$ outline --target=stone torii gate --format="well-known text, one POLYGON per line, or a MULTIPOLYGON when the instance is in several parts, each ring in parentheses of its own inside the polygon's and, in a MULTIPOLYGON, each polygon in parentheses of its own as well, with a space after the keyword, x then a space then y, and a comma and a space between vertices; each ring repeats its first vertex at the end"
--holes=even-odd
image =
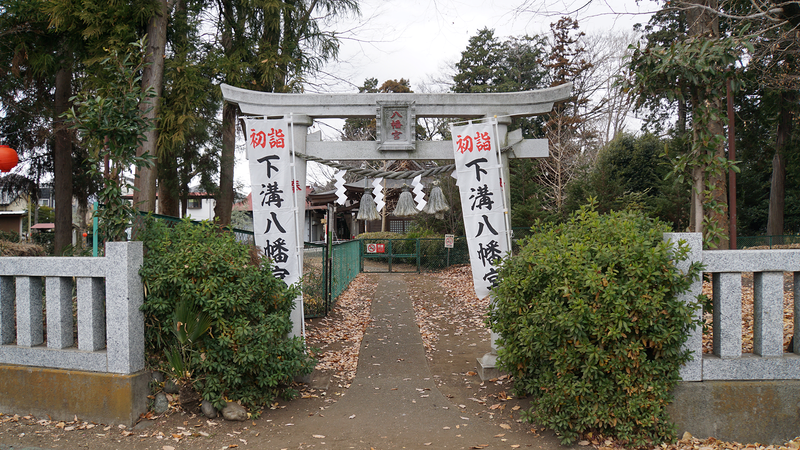
MULTIPOLYGON (((555 102, 563 101, 571 97, 572 83, 551 88, 525 92, 464 94, 451 93, 431 94, 401 93, 315 94, 285 94, 254 91, 221 84, 224 101, 237 104, 243 115, 270 118, 285 118, 292 123, 294 149, 298 153, 327 160, 453 160, 453 149, 451 141, 414 141, 416 118, 445 118, 482 119, 496 117, 498 121, 498 137, 501 148, 510 150, 502 153, 503 179, 509 180, 507 159, 547 157, 549 153, 547 139, 522 139, 521 131, 507 133, 507 127, 513 117, 524 117, 550 112, 555 102), (378 139, 374 141, 321 141, 318 133, 308 134, 308 128, 316 118, 376 118, 378 139), (394 116, 403 117, 402 123, 394 120, 394 116)), ((304 335, 302 299, 292 312, 293 335, 304 335)), ((303 224, 305 201, 305 188, 296 191, 297 224, 303 224)), ((306 161, 295 166, 296 178, 305 185, 306 161)), ((506 189, 506 205, 510 204, 506 189)))

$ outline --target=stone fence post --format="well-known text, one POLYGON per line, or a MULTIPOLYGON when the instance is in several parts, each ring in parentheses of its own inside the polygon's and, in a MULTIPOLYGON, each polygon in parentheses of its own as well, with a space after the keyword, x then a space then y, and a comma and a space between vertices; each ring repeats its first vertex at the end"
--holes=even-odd
MULTIPOLYGON (((684 347, 692 351, 693 359, 687 362, 680 370, 680 374, 683 381, 702 381, 702 326, 697 326, 690 332, 684 347)), ((684 275, 692 263, 703 260, 702 233, 664 233, 663 239, 675 245, 679 242, 683 242, 690 248, 687 260, 677 262, 677 267, 684 275)), ((694 280, 689 290, 678 297, 685 302, 694 302, 702 292, 702 272, 698 279, 694 280)), ((696 311, 695 317, 698 321, 702 320, 702 311, 696 311)))

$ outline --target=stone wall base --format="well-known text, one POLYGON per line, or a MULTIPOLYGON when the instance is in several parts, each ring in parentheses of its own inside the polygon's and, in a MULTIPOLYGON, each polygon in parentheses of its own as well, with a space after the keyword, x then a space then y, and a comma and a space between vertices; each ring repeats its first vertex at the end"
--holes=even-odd
POLYGON ((131 427, 147 409, 150 374, 144 371, 130 375, 125 375, 9 365, 0 365, 0 412, 8 414, 33 415, 38 418, 71 421, 76 416, 83 421, 107 424, 123 424, 131 427))
POLYGON ((721 381, 683 382, 678 385, 673 392, 675 399, 668 409, 672 421, 676 424, 679 438, 687 431, 697 438, 713 437, 723 441, 734 441, 743 443, 782 444, 800 435, 800 381, 796 380, 786 381, 721 381))

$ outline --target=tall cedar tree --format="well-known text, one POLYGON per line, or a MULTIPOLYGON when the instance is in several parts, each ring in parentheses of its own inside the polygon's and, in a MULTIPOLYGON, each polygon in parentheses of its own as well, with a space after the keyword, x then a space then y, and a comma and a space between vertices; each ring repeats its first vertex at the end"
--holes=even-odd
MULTIPOLYGON (((584 120, 581 114, 581 108, 588 102, 587 98, 575 92, 573 97, 554 106, 544 126, 546 136, 550 144, 550 155, 540 160, 539 182, 548 189, 549 209, 560 213, 566 198, 566 188, 575 175, 580 162, 581 150, 577 135, 584 120)), ((575 81, 586 73, 593 65, 587 61, 585 49, 580 40, 584 33, 577 31, 579 27, 578 22, 568 17, 563 17, 557 22, 551 25, 552 42, 546 66, 550 73, 552 87, 575 81)))
MULTIPOLYGON (((142 90, 152 92, 153 96, 145 99, 140 106, 141 114, 153 122, 159 114, 159 108, 162 96, 165 59, 166 38, 169 18, 175 0, 156 0, 155 11, 148 21, 146 30, 147 36, 146 64, 143 70, 142 79, 142 90)), ((154 164, 149 166, 137 167, 135 175, 133 203, 140 211, 155 212, 156 196, 158 127, 153 127, 145 132, 145 140, 137 150, 137 156, 141 157, 145 155, 150 157, 154 164)))
MULTIPOLYGON (((501 42, 496 36, 493 30, 484 28, 471 38, 459 61, 455 65, 457 72, 454 76, 452 91, 459 93, 499 92, 510 92, 532 90, 548 87, 550 82, 547 71, 544 66, 548 48, 546 39, 539 36, 513 37, 501 42)), ((522 159, 513 159, 509 162, 511 179, 510 184, 515 187, 510 192, 512 205, 511 222, 514 227, 528 227, 537 218, 543 217, 543 205, 546 194, 541 185, 537 183, 535 175, 539 172, 538 162, 522 159)), ((532 118, 514 118, 508 130, 522 129, 524 138, 543 138, 542 120, 539 116, 532 118)))
POLYGON ((59 255, 72 241, 72 136, 61 116, 69 108, 76 51, 81 42, 74 32, 53 30, 44 13, 47 1, 4 0, 0 5, 0 21, 4 36, 0 45, 0 56, 5 62, 2 66, 12 73, 3 73, 2 106, 6 113, 2 121, 7 143, 13 145, 30 163, 28 177, 11 177, 4 189, 21 194, 20 189, 27 191, 30 207, 35 205, 39 181, 43 172, 53 171, 55 203, 55 220, 54 252, 59 255), (20 185, 11 181, 25 181, 20 185))
MULTIPOLYGON (((311 15, 317 10, 329 17, 358 12, 356 0, 287 0, 279 2, 272 0, 216 0, 218 13, 217 28, 220 32, 220 70, 226 83, 264 92, 300 92, 305 75, 317 71, 322 63, 338 55, 338 39, 333 32, 322 31, 319 20, 311 15)), ((220 155, 219 191, 215 208, 215 219, 221 226, 230 224, 234 196, 233 192, 236 126, 238 111, 236 104, 224 103, 222 118, 222 147, 220 155)))

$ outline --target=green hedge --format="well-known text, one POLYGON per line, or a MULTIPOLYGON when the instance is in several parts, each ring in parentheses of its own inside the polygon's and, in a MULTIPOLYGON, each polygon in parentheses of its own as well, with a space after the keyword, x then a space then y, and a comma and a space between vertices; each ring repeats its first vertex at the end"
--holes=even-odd
MULTIPOLYGON (((144 263, 140 272, 145 286, 145 300, 142 309, 145 314, 147 351, 150 363, 168 368, 163 357, 165 350, 177 347, 172 330, 177 303, 188 302, 189 307, 210 318, 212 323, 210 330, 193 347, 188 365, 194 369, 189 378, 204 398, 221 408, 227 399, 240 401, 251 408, 267 405, 281 392, 285 393, 296 375, 308 374, 313 370, 314 360, 306 354, 303 339, 288 337, 292 328, 290 316, 298 290, 273 276, 268 262, 247 246, 236 241, 233 233, 221 230, 207 222, 197 225, 185 220, 173 227, 150 220, 142 236, 146 251, 144 263)), ((172 374, 176 378, 188 378, 183 374, 172 374)))
POLYGON ((679 380, 679 369, 690 357, 690 352, 681 349, 688 333, 696 324, 692 318, 698 304, 687 305, 676 298, 697 276, 701 266, 693 265, 688 276, 676 270, 673 260, 685 260, 687 249, 683 245, 673 254, 661 237, 667 226, 634 212, 612 212, 602 216, 589 206, 577 211, 565 224, 536 224, 533 235, 523 240, 520 253, 503 263, 495 300, 489 315, 489 326, 500 335, 499 365, 515 377, 515 387, 519 394, 531 396, 533 407, 522 416, 556 430, 565 444, 590 431, 639 445, 673 439, 674 430, 665 409, 671 398, 670 392, 679 380))

